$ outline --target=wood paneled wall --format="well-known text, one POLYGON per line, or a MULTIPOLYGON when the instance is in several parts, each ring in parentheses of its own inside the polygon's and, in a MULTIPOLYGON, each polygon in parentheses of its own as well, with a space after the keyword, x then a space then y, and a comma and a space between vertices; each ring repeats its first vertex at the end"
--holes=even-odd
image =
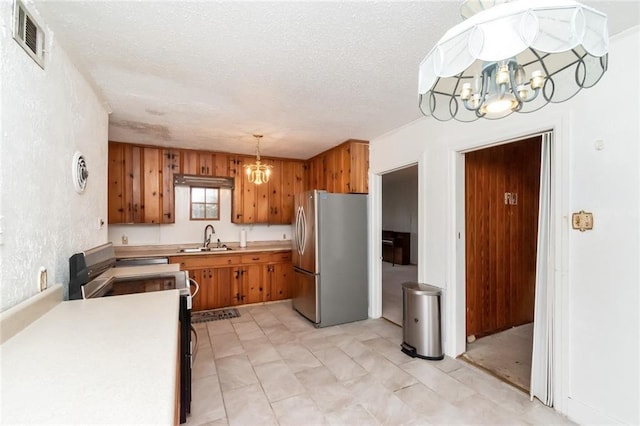
POLYGON ((465 154, 466 259, 466 334, 480 336, 489 334, 533 321, 534 303, 541 144, 541 136, 465 154), (517 194, 517 204, 513 204, 515 197, 511 195, 511 204, 504 193, 517 194))

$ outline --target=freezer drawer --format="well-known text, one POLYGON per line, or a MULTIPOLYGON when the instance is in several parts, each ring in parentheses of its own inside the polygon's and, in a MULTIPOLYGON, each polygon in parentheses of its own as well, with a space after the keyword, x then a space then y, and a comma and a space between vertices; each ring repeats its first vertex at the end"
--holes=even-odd
POLYGON ((294 268, 293 293, 293 308, 308 319, 316 324, 320 322, 319 295, 319 275, 315 275, 299 269, 294 268))

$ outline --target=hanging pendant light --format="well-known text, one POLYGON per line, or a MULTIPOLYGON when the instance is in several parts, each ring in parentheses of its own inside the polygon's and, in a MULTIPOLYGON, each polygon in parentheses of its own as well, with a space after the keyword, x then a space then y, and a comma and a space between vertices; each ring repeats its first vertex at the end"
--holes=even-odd
POLYGON ((260 139, 264 136, 259 134, 252 135, 256 138, 256 160, 255 164, 248 164, 244 166, 249 182, 257 185, 268 182, 270 177, 272 166, 262 164, 260 160, 260 150, 259 145, 260 139))
POLYGON ((608 50, 607 15, 572 0, 466 0, 461 7, 462 15, 466 20, 449 30, 421 63, 419 71, 419 106, 423 114, 444 121, 454 118, 459 121, 468 122, 481 118, 492 119, 502 118, 514 112, 525 113, 536 111, 551 102, 558 103, 572 98, 580 89, 594 86, 607 70, 608 50))

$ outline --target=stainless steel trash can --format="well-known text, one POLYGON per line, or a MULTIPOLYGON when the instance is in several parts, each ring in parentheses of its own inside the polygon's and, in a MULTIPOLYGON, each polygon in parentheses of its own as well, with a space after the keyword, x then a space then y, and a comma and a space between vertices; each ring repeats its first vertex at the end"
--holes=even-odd
POLYGON ((407 282, 402 284, 403 290, 403 342, 401 346, 403 352, 409 356, 432 360, 440 360, 444 358, 441 337, 441 288, 430 285, 412 282, 407 282))

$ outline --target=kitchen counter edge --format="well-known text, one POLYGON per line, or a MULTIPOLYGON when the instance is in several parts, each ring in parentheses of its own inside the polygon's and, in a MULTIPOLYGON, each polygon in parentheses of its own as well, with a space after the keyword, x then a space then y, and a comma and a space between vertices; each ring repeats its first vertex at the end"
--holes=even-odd
POLYGON ((190 244, 162 245, 119 246, 114 246, 116 257, 118 259, 131 259, 145 257, 162 257, 185 256, 201 256, 245 254, 248 253, 282 251, 288 251, 292 250, 292 243, 290 239, 282 242, 268 242, 250 243, 244 248, 240 248, 238 243, 224 243, 231 249, 227 251, 207 251, 191 253, 180 252, 180 249, 187 248, 194 248, 200 246, 196 243, 190 244))

